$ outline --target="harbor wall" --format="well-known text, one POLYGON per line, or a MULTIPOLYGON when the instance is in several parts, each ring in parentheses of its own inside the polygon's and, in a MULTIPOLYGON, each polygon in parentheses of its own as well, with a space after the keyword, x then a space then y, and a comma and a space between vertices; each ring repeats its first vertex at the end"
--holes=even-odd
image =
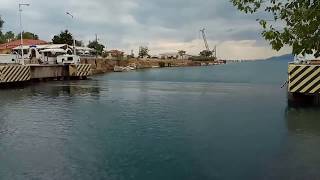
POLYGON ((0 67, 0 87, 9 87, 6 85, 17 85, 25 83, 23 82, 36 81, 58 80, 73 79, 85 79, 92 74, 91 71, 91 64, 80 64, 58 65, 60 64, 52 65, 43 65, 35 64, 31 65, 7 64, 9 65, 2 64, 0 67))
POLYGON ((136 66, 137 69, 153 68, 164 67, 175 67, 194 66, 201 66, 201 64, 206 63, 213 63, 213 61, 203 61, 199 62, 190 60, 173 60, 151 59, 137 59, 135 58, 127 60, 121 60, 119 61, 101 58, 81 58, 81 63, 84 64, 91 64, 92 70, 92 74, 99 74, 108 72, 112 72, 114 70, 114 66, 136 66))
POLYGON ((68 76, 68 68, 67 70, 66 66, 53 66, 40 65, 36 66, 30 66, 31 72, 31 79, 41 79, 46 78, 61 77, 68 76))

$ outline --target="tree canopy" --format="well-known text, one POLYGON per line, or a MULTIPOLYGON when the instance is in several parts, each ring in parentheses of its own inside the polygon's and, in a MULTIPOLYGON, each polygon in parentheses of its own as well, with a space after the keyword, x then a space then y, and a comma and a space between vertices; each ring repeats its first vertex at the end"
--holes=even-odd
POLYGON ((102 55, 103 49, 104 51, 105 46, 101 44, 97 41, 96 40, 94 41, 89 41, 88 47, 96 50, 96 52, 100 55, 102 55))
POLYGON ((15 34, 11 31, 9 31, 5 33, 4 36, 5 38, 9 40, 13 40, 15 38, 15 34))
POLYGON ((0 15, 0 44, 7 42, 6 37, 5 39, 5 34, 3 34, 2 29, 4 22, 1 17, 0 15))
POLYGON ((230 0, 239 10, 249 14, 265 12, 263 16, 266 17, 272 17, 272 20, 265 18, 257 19, 262 27, 263 29, 262 36, 268 41, 269 41, 273 49, 279 50, 286 45, 292 46, 292 53, 296 55, 301 54, 313 54, 317 57, 320 57, 320 1, 316 0, 230 0))
POLYGON ((0 15, 0 32, 3 26, 4 22, 1 17, 0 15))
MULTIPOLYGON (((1 18, 0 16, 0 43, 4 43, 9 42, 13 40, 20 39, 20 33, 16 35, 11 31, 6 32, 2 32, 1 29, 3 26, 4 22, 1 18)), ((23 32, 23 38, 26 39, 34 39, 38 40, 39 39, 38 35, 35 34, 30 32, 23 32)))
MULTIPOLYGON (((23 39, 31 39, 38 40, 39 39, 38 35, 35 34, 30 32, 24 32, 22 33, 23 39)), ((16 35, 16 39, 20 39, 21 33, 20 33, 16 35)), ((9 33, 11 32, 6 32, 9 33)))
POLYGON ((200 52, 200 56, 205 57, 210 57, 214 54, 213 53, 212 51, 204 50, 200 52))
POLYGON ((79 40, 76 40, 75 42, 76 46, 83 47, 84 47, 84 45, 83 41, 79 40))
MULTIPOLYGON (((20 33, 16 35, 11 31, 6 32, 2 32, 1 29, 3 26, 4 22, 1 18, 0 16, 0 44, 3 43, 9 42, 13 40, 17 40, 20 39, 20 33)), ((37 40, 39 39, 38 35, 34 34, 36 33, 27 32, 23 32, 23 39, 33 39, 37 40)))
POLYGON ((71 46, 73 45, 73 37, 71 33, 67 30, 63 31, 61 31, 59 35, 55 35, 52 40, 53 43, 56 44, 67 44, 71 46))
POLYGON ((184 50, 178 50, 179 57, 180 56, 184 56, 186 53, 186 51, 184 50))
POLYGON ((140 46, 139 49, 139 57, 142 58, 146 56, 149 56, 149 48, 146 46, 140 46))

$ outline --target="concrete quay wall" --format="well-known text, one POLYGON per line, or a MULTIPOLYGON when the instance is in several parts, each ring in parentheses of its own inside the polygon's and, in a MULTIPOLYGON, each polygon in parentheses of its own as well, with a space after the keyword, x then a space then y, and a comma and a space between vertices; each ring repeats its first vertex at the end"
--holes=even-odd
POLYGON ((101 58, 81 58, 81 63, 84 64, 91 64, 92 72, 92 74, 99 74, 108 72, 112 72, 114 70, 114 66, 136 66, 138 70, 139 69, 152 68, 156 68, 161 66, 164 67, 173 67, 194 66, 201 66, 201 63, 213 63, 212 61, 204 62, 199 62, 188 60, 172 60, 152 59, 135 59, 123 60, 119 61, 101 58))

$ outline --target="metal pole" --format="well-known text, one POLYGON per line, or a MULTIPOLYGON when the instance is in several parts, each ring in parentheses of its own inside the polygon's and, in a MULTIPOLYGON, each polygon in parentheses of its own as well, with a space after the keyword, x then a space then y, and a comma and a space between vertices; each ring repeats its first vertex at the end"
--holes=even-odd
POLYGON ((76 55, 76 51, 75 38, 74 38, 73 42, 74 54, 75 55, 76 55))
POLYGON ((20 62, 23 66, 25 63, 24 64, 24 59, 23 44, 23 34, 22 19, 22 6, 28 6, 31 4, 24 4, 20 3, 19 6, 19 10, 20 26, 20 40, 21 56, 21 62, 20 62))
POLYGON ((19 4, 19 10, 20 26, 20 42, 21 56, 21 60, 20 62, 23 66, 24 64, 24 59, 23 44, 23 37, 22 32, 23 34, 22 30, 23 32, 22 23, 22 13, 21 4, 19 4))
MULTIPOLYGON (((73 36, 73 48, 74 52, 73 50, 74 55, 76 55, 76 41, 74 35, 73 36)), ((74 19, 74 17, 71 13, 67 12, 65 13, 68 15, 73 19, 74 19)))

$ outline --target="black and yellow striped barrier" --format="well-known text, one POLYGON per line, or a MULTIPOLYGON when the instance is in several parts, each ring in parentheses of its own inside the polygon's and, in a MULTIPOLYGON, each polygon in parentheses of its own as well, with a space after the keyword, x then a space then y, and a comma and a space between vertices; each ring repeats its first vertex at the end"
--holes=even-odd
POLYGON ((27 81, 31 79, 30 67, 29 66, 15 65, 8 65, 4 66, 0 66, 0 83, 20 82, 22 82, 27 81))
POLYGON ((77 65, 69 65, 69 75, 75 77, 86 77, 91 75, 91 64, 79 64, 77 65))
POLYGON ((293 64, 289 64, 288 72, 289 74, 288 91, 291 93, 314 94, 319 94, 320 92, 320 65, 313 65, 293 64))

